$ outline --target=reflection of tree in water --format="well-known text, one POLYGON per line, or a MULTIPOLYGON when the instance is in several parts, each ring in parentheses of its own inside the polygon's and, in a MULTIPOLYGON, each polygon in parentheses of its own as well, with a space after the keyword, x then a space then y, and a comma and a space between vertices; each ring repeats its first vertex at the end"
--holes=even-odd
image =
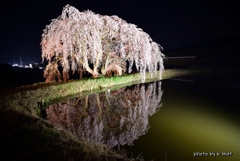
POLYGON ((91 94, 83 98, 78 98, 51 105, 47 109, 47 118, 52 123, 68 130, 72 133, 80 138, 93 142, 103 143, 110 147, 113 147, 117 145, 124 145, 126 144, 131 145, 139 136, 143 135, 147 132, 149 127, 148 122, 148 117, 154 114, 159 109, 162 95, 161 86, 161 82, 156 82, 149 84, 145 84, 122 88, 114 91, 96 94, 91 94))

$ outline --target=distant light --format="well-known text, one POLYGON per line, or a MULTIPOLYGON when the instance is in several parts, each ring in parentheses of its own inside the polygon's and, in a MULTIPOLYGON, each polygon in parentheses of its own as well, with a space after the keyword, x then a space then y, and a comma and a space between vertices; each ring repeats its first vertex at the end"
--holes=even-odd
POLYGON ((39 67, 39 69, 43 69, 43 67, 39 67))
POLYGON ((19 65, 15 63, 16 64, 11 65, 14 67, 18 67, 19 65))
POLYGON ((29 65, 30 68, 33 68, 31 62, 29 65))

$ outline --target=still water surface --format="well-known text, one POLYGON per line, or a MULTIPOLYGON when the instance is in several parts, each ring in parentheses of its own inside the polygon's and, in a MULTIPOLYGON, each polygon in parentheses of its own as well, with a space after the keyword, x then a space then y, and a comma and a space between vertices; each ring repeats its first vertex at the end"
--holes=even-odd
POLYGON ((240 161, 240 122, 238 110, 240 106, 238 91, 220 87, 213 87, 202 82, 188 82, 172 80, 164 80, 160 82, 141 84, 112 91, 106 91, 102 93, 94 93, 87 95, 80 95, 76 99, 66 100, 50 106, 47 110, 47 117, 52 123, 67 129, 79 138, 94 142, 102 143, 112 148, 117 147, 126 149, 128 154, 136 157, 140 154, 147 160, 163 161, 188 160, 240 161))

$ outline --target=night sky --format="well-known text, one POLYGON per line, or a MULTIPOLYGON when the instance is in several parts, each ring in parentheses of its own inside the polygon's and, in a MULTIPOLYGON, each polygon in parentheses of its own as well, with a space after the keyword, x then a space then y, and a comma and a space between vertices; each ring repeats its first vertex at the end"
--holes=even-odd
POLYGON ((72 1, 62 0, 54 1, 48 0, 19 2, 9 0, 6 2, 0 1, 0 16, 1 22, 0 29, 1 33, 0 58, 0 63, 13 63, 14 60, 18 64, 20 55, 21 55, 23 62, 41 62, 41 51, 40 44, 42 32, 46 25, 50 23, 51 19, 58 17, 61 13, 63 8, 66 4, 72 5, 80 11, 86 10, 88 9, 96 13, 104 15, 116 15, 130 23, 133 23, 150 35, 154 41, 162 45, 165 49, 174 48, 191 44, 228 36, 233 36, 240 35, 239 15, 238 2, 233 0, 228 0, 224 1, 220 0, 216 1, 202 0, 151 0, 134 2, 129 0, 113 1, 97 0, 99 1, 83 0, 72 1))

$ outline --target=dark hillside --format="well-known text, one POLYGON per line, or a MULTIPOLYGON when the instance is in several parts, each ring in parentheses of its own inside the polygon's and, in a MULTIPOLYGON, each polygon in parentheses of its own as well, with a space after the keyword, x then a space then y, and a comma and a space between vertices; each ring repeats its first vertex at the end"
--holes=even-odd
POLYGON ((233 68, 237 67, 238 69, 240 63, 239 59, 240 53, 240 36, 235 36, 237 37, 227 37, 210 41, 194 44, 193 44, 179 48, 166 50, 164 53, 165 54, 167 58, 164 63, 166 69, 167 68, 178 68, 180 67, 189 68, 201 66, 221 66, 221 67, 225 66, 229 67, 232 66, 233 68))
POLYGON ((194 44, 188 45, 173 49, 166 49, 164 52, 166 56, 170 57, 175 56, 173 57, 180 56, 190 56, 194 55, 198 57, 227 57, 231 56, 232 57, 236 57, 240 55, 240 35, 233 37, 225 37, 221 38, 194 44))

